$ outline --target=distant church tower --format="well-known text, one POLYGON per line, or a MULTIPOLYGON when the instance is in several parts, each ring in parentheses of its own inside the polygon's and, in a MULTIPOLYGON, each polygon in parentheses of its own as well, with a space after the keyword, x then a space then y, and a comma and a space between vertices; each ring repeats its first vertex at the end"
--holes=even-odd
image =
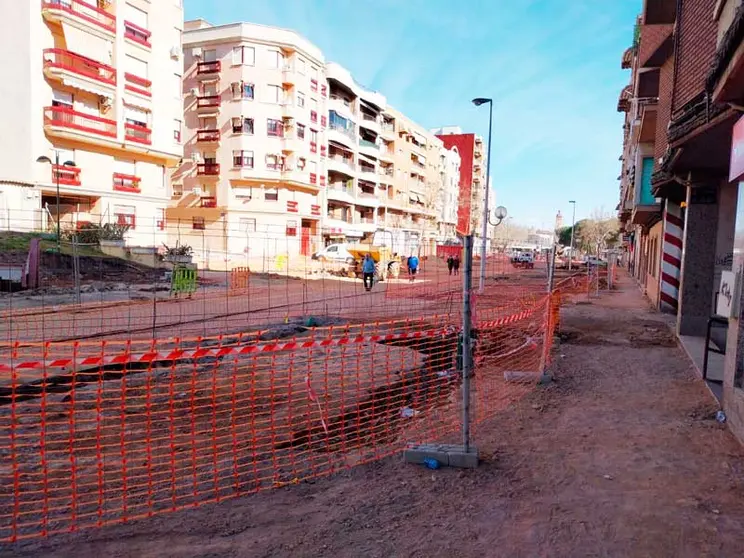
POLYGON ((556 216, 555 225, 555 229, 558 230, 562 229, 564 225, 564 222, 562 214, 559 210, 556 216))

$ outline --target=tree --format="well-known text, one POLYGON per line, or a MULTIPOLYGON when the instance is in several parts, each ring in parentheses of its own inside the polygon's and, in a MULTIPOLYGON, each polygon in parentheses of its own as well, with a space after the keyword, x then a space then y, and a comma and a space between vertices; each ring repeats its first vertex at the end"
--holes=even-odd
POLYGON ((582 221, 581 233, 579 235, 581 242, 577 244, 584 251, 590 253, 597 253, 618 241, 619 235, 619 224, 616 218, 599 210, 595 210, 590 218, 582 221))

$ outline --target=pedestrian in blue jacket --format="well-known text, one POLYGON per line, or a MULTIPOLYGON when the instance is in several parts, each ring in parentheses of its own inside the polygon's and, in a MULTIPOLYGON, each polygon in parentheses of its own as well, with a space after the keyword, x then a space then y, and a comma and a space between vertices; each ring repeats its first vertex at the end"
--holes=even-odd
POLYGON ((364 285, 366 291, 371 291, 373 284, 374 280, 375 268, 375 263, 373 259, 370 254, 366 254, 364 258, 362 266, 363 278, 364 285))

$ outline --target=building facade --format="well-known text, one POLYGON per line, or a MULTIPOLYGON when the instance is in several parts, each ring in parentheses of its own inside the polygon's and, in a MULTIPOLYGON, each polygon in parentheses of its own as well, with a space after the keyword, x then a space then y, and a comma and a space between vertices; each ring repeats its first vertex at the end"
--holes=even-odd
POLYGON ((181 38, 184 15, 179 1, 153 3, 145 0, 95 2, 44 0, 37 2, 5 2, 1 27, 8 47, 1 55, 3 67, 15 77, 0 83, 0 94, 14 107, 4 114, 6 129, 14 132, 0 137, 0 226, 17 230, 36 230, 54 227, 58 219, 63 228, 73 228, 87 222, 102 223, 113 222, 131 226, 126 240, 131 244, 154 245, 165 239, 164 222, 168 199, 170 171, 182 157, 180 100, 182 67, 181 38))
POLYGON ((485 175, 486 169, 485 147, 481 137, 471 133, 463 133, 459 127, 451 126, 432 130, 447 149, 457 148, 461 159, 460 172, 458 217, 457 229, 460 234, 472 234, 477 237, 482 236, 482 217, 486 183, 485 175))
POLYGON ((447 149, 442 142, 442 147, 440 153, 440 186, 437 199, 438 241, 443 242, 454 241, 457 237, 457 221, 461 159, 457 148, 447 149))

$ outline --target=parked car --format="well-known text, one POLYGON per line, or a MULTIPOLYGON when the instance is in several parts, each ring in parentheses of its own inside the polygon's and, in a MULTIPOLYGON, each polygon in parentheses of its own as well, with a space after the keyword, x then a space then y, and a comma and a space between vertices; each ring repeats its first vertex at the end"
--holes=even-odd
POLYGON ((586 256, 584 261, 584 265, 597 267, 598 266, 607 266, 607 262, 595 256, 586 256))
POLYGON ((356 260, 348 250, 346 244, 331 244, 312 255, 313 260, 333 262, 341 262, 349 264, 353 264, 356 260))

